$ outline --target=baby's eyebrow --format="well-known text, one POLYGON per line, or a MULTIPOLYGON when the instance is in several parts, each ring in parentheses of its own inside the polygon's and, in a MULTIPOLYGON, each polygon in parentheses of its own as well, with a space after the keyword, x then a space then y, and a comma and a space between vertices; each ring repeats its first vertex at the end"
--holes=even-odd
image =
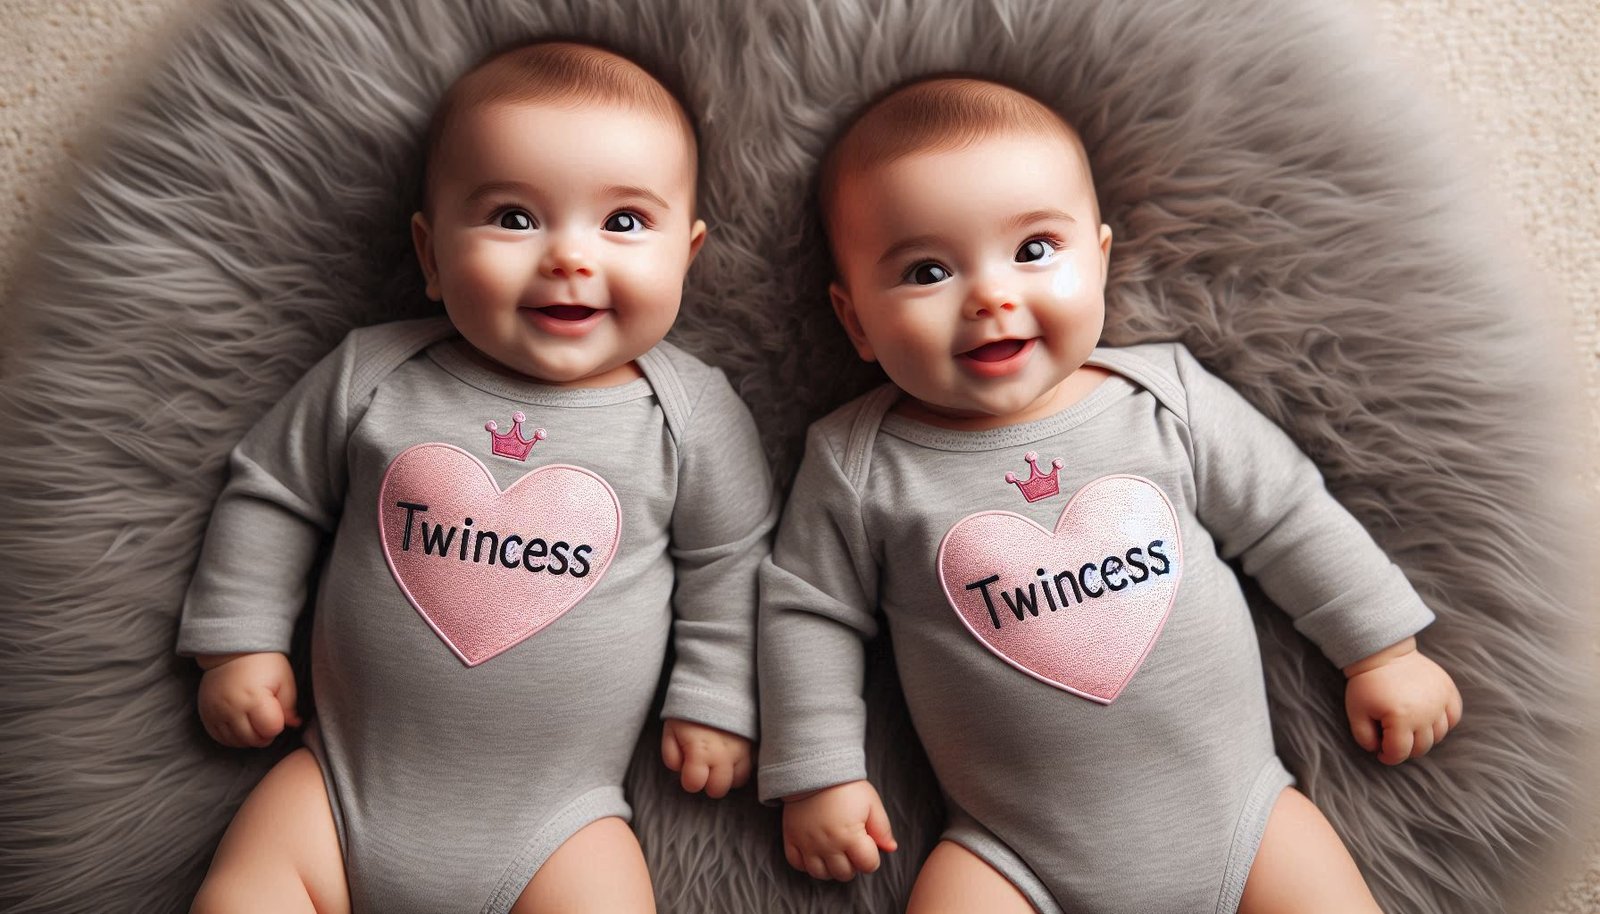
POLYGON ((890 246, 877 261, 881 265, 897 258, 909 251, 920 248, 935 246, 940 239, 937 235, 927 234, 901 240, 890 246))
POLYGON ((613 185, 604 189, 603 193, 609 197, 625 199, 641 199, 664 210, 671 210, 671 206, 659 195, 644 187, 632 185, 613 185))
POLYGON ((531 190, 530 186, 521 182, 511 181, 499 181, 482 184, 470 193, 466 200, 467 207, 475 205, 484 198, 498 194, 527 195, 531 190))
POLYGON ((1063 210, 1050 208, 1033 210, 1019 214, 1011 219, 1008 224, 1008 228, 1019 229, 1042 221, 1064 221, 1070 223, 1077 222, 1063 210))

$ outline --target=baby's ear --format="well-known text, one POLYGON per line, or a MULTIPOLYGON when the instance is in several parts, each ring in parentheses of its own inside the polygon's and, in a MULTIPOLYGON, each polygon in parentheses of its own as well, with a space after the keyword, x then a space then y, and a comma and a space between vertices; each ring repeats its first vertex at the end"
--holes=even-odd
POLYGON ((692 225, 689 240, 689 262, 692 263, 701 249, 705 240, 707 229, 706 222, 697 218, 692 225))
POLYGON ((829 284, 829 296, 835 313, 861 358, 868 362, 876 362, 873 347, 863 330, 852 301, 847 290, 837 280, 829 284))
POLYGON ((437 275, 437 266, 432 245, 431 231, 425 215, 421 211, 414 213, 411 222, 412 234, 414 245, 426 282, 426 294, 430 300, 439 301, 443 298, 438 288, 437 275))

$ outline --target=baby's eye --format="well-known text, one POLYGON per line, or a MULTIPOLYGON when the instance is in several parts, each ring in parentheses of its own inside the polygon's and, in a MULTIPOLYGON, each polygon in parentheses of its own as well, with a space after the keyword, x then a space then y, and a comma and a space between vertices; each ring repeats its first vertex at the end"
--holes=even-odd
POLYGON ((643 219, 634 213, 625 211, 616 213, 608 217, 603 227, 606 231, 621 233, 633 233, 643 230, 645 226, 643 219))
POLYGON ((499 214, 496 221, 500 228, 516 231, 529 231, 535 227, 532 217, 524 211, 516 209, 508 209, 499 214))
POLYGON ((1015 261, 1023 263, 1041 263, 1048 262, 1054 255, 1056 248, 1050 241, 1042 238, 1035 238, 1025 242, 1019 248, 1015 256, 1015 261))
POLYGON ((944 267, 936 262, 926 261, 914 265, 906 274, 906 280, 919 285, 927 285, 939 283, 950 277, 951 273, 944 267))

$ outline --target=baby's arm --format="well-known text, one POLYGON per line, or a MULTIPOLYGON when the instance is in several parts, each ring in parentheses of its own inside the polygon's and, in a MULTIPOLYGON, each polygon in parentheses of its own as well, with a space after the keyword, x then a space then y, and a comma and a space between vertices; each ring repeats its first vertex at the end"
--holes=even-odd
POLYGON ((259 421, 230 454, 229 477, 213 510, 201 556, 184 601, 177 652, 195 657, 203 669, 198 708, 208 734, 229 746, 265 746, 287 725, 299 726, 293 675, 286 657, 296 620, 308 599, 309 574, 321 545, 337 521, 345 484, 344 448, 347 440, 347 385, 355 360, 355 335, 317 365, 259 421))
POLYGON ((1237 558, 1273 601, 1294 618, 1296 628, 1347 674, 1347 709, 1356 741, 1391 764, 1426 753, 1461 717, 1461 698, 1448 674, 1416 649, 1414 634, 1433 620, 1433 614, 1359 522, 1328 493, 1319 471, 1287 436, 1225 383, 1204 371, 1182 348, 1177 361, 1189 395, 1189 422, 1194 448, 1198 515, 1216 540, 1222 558, 1237 558))
POLYGON ((834 443, 815 426, 780 527, 771 561, 762 567, 761 625, 758 639, 763 731, 759 780, 762 801, 785 801, 783 826, 785 855, 791 865, 818 878, 851 879, 856 872, 872 872, 879 866, 879 852, 896 849, 882 801, 865 778, 863 677, 865 640, 876 633, 877 568, 863 528, 857 494, 841 467, 834 443))
POLYGON ((757 430, 747 408, 719 372, 709 372, 680 440, 679 485, 672 520, 670 549, 676 578, 673 600, 675 659, 663 708, 662 760, 669 769, 679 773, 683 789, 719 797, 747 782, 751 772, 751 743, 756 733, 754 638, 758 566, 769 552, 770 532, 777 516, 777 501, 757 430))

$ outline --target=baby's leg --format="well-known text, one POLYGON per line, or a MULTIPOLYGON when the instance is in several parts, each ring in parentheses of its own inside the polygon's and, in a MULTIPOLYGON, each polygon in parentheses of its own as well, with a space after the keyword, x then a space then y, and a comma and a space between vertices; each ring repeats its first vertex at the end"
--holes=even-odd
POLYGON ((512 909, 511 914, 582 914, 586 912, 617 912, 621 914, 652 914, 656 910, 649 875, 641 849, 633 832, 619 817, 611 816, 592 822, 567 839, 536 872, 512 909))
POLYGON ((307 749, 298 749, 280 761, 252 791, 226 830, 190 914, 242 914, 246 912, 295 912, 321 914, 349 914, 350 905, 340 846, 322 775, 315 759, 307 749))
POLYGON ((997 914, 1035 914, 1035 910, 1013 883, 968 849, 951 841, 940 841, 923 865, 913 887, 906 914, 963 914, 976 911, 997 914))
POLYGON ((1285 788, 1276 801, 1246 882, 1238 912, 1245 914, 1382 914, 1351 856, 1320 810, 1305 796, 1293 788, 1285 788))

